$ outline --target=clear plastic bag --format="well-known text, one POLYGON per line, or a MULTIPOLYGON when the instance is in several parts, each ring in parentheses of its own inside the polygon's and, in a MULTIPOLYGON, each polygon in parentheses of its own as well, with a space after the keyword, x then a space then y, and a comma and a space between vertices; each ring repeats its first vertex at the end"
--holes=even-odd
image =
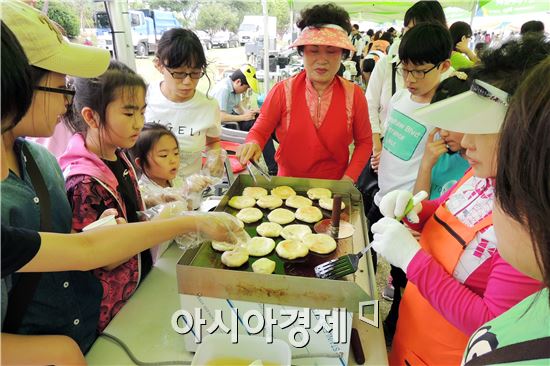
POLYGON ((240 244, 247 243, 250 237, 243 228, 239 220, 235 217, 227 213, 221 212, 210 212, 206 213, 194 211, 188 211, 185 203, 180 201, 176 201, 157 205, 141 213, 144 216, 149 220, 167 218, 171 218, 179 216, 187 216, 196 217, 195 223, 195 227, 186 234, 177 236, 175 240, 180 248, 185 250, 196 247, 206 241, 216 240, 236 244, 240 244))

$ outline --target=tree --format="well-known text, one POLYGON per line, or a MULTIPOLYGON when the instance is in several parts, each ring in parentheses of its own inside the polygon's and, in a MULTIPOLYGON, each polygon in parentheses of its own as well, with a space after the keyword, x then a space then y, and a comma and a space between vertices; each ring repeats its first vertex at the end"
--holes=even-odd
MULTIPOLYGON (((73 38, 78 36, 80 32, 80 22, 77 14, 73 7, 72 2, 55 1, 51 1, 48 5, 47 15, 51 19, 56 22, 62 27, 63 27, 68 37, 73 38)), ((37 8, 41 10, 44 5, 44 1, 39 1, 36 5, 37 8)))
POLYGON ((178 13, 178 17, 183 26, 189 26, 195 18, 200 5, 200 1, 177 0, 149 0, 148 3, 151 9, 158 9, 172 11, 178 13))
POLYGON ((288 0, 272 0, 268 2, 268 11, 269 15, 277 17, 277 33, 281 35, 285 33, 289 29, 290 15, 290 10, 288 0))
POLYGON ((228 30, 235 31, 238 27, 239 23, 237 15, 229 7, 224 4, 209 4, 201 7, 197 20, 196 28, 202 30, 206 30, 212 33, 221 30, 228 30))

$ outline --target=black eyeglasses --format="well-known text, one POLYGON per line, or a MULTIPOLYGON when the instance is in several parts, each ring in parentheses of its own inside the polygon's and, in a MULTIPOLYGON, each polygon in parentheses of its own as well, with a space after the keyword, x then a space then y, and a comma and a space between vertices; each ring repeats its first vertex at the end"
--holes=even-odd
POLYGON ((56 88, 40 86, 35 86, 36 91, 37 90, 54 93, 63 94, 65 101, 68 106, 72 105, 72 102, 75 94, 75 90, 69 89, 60 88, 56 88))
POLYGON ((181 72, 171 71, 170 69, 166 68, 169 74, 175 79, 181 80, 185 79, 189 76, 191 79, 195 79, 195 80, 199 79, 206 74, 205 73, 204 71, 194 71, 189 73, 185 72, 181 72))
POLYGON ((402 76, 406 79, 409 74, 410 73, 415 80, 421 80, 425 78, 426 74, 430 72, 436 68, 440 66, 441 62, 435 65, 431 68, 427 70, 410 70, 404 69, 401 65, 401 61, 397 66, 397 73, 401 76, 402 76))

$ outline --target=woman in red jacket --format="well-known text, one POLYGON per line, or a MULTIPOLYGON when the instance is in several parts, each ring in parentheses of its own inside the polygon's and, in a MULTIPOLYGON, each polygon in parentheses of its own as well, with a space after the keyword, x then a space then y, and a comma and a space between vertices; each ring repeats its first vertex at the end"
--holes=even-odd
POLYGON ((275 158, 279 166, 279 176, 285 176, 357 181, 356 180, 369 158, 372 146, 371 132, 366 101, 360 87, 336 75, 341 63, 354 48, 348 38, 351 27, 348 12, 332 3, 315 6, 302 12, 301 19, 297 24, 302 31, 297 40, 292 44, 303 57, 304 71, 275 85, 266 98, 258 118, 237 155, 243 165, 251 159, 258 160, 266 142, 275 130, 279 145, 275 158), (353 143, 354 149, 350 159, 349 145, 353 143))

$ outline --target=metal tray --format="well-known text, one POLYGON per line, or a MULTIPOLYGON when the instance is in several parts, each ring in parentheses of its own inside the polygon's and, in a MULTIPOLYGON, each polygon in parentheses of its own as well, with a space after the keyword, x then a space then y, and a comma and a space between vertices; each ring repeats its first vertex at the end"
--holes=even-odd
MULTIPOLYGON (((259 185, 269 190, 280 185, 289 185, 300 195, 306 196, 306 192, 309 188, 320 187, 329 189, 335 194, 341 194, 346 207, 341 215, 355 227, 355 234, 350 238, 338 240, 338 247, 334 252, 324 255, 310 253, 304 258, 290 261, 280 258, 274 251, 266 257, 275 261, 277 270, 271 275, 252 273, 251 264, 260 257, 250 257, 249 262, 238 269, 230 269, 221 263, 221 253, 213 250, 209 242, 186 252, 178 263, 178 284, 181 293, 266 303, 322 308, 345 307, 350 311, 357 312, 358 302, 372 300, 374 296, 374 273, 370 256, 360 264, 360 271, 340 281, 315 279, 313 269, 316 265, 337 257, 361 250, 368 242, 362 198, 358 190, 349 182, 328 180, 281 177, 274 177, 270 183, 259 177, 259 185)), ((244 188, 255 185, 251 177, 247 175, 239 175, 215 210, 235 214, 239 211, 227 206, 230 197, 241 195, 244 188)), ((270 210, 262 210, 264 217, 261 221, 245 225, 245 229, 252 237, 256 235, 256 227, 263 221, 267 221, 266 217, 270 210)), ((321 209, 325 218, 330 217, 330 211, 321 209)), ((276 238, 277 243, 283 238, 276 238)), ((304 223, 299 221, 293 223, 304 223)))

